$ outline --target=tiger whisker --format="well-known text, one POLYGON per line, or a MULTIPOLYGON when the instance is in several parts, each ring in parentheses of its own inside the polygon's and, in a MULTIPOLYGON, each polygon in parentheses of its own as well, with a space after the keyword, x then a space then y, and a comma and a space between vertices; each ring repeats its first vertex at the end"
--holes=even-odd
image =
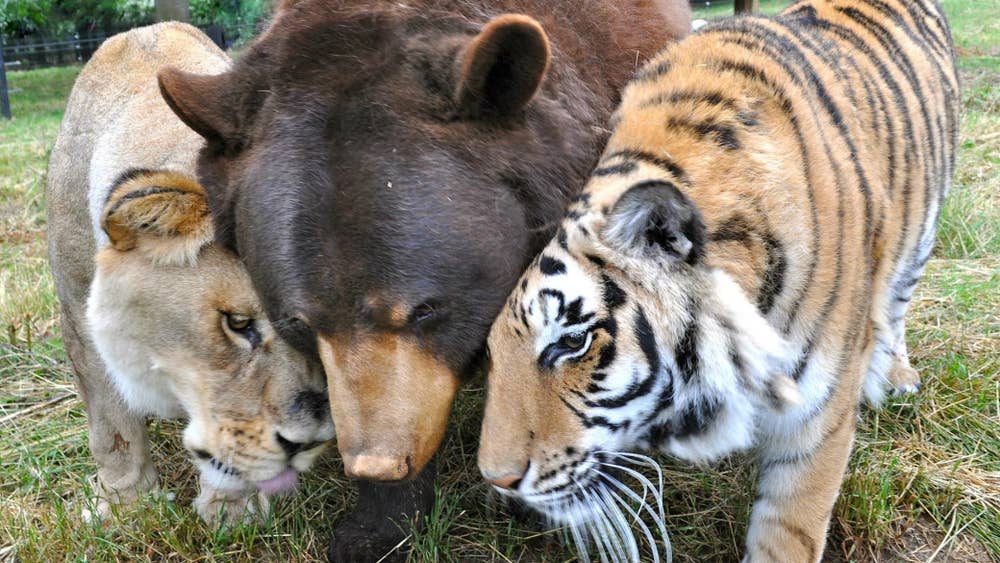
MULTIPOLYGON (((655 470, 658 480, 656 489, 657 508, 661 521, 665 521, 665 511, 663 503, 663 497, 664 479, 662 470, 659 463, 650 457, 642 454, 626 452, 604 452, 615 456, 619 459, 626 460, 636 465, 647 466, 655 470)), ((652 488, 652 483, 643 476, 641 480, 652 488)), ((645 488, 644 490, 644 501, 645 499, 645 488)))
POLYGON ((637 543, 633 532, 617 504, 616 504, 608 498, 609 492, 607 488, 604 484, 600 484, 594 491, 595 497, 604 510, 605 515, 617 537, 621 540, 619 552, 623 561, 638 561, 639 557, 639 552, 637 543), (626 557, 625 550, 627 550, 630 557, 626 557))
MULTIPOLYGON (((629 498, 639 504, 641 510, 633 512, 629 510, 636 518, 641 520, 640 515, 640 511, 645 511, 656 524, 664 543, 665 559, 669 562, 672 558, 672 550, 665 524, 665 518, 655 512, 648 502, 637 493, 610 474, 599 469, 594 470, 607 482, 623 493, 629 498)), ((631 472, 642 476, 633 470, 612 464, 606 464, 602 463, 602 465, 607 465, 627 472, 631 472)), ((655 542, 651 540, 651 547, 654 547, 653 552, 656 553, 655 542)), ((659 500, 662 504, 662 495, 659 500)))
MULTIPOLYGON (((597 545, 602 562, 607 561, 607 555, 609 551, 613 550, 612 542, 610 541, 601 510, 594 505, 589 492, 586 487, 581 487, 579 483, 574 477, 573 481, 576 486, 583 494, 587 502, 587 509, 585 513, 591 517, 584 516, 588 532, 597 545)), ((619 560, 614 557, 615 563, 619 560)))
POLYGON ((572 497, 568 499, 566 506, 562 509, 571 516, 571 521, 568 527, 576 547, 582 563, 590 563, 589 554, 586 549, 586 544, 582 536, 578 522, 574 510, 571 510, 577 501, 572 497))
MULTIPOLYGON (((612 502, 616 502, 630 514, 634 517, 633 525, 638 525, 651 548, 651 552, 653 557, 653 563, 659 563, 659 554, 656 548, 656 541, 651 531, 642 519, 639 512, 631 508, 625 500, 615 492, 607 489, 605 489, 612 500, 612 502)), ((666 542, 667 550, 667 561, 669 563, 671 556, 669 542, 666 542)))
POLYGON ((625 539, 614 526, 606 508, 600 500, 595 489, 592 491, 586 491, 590 500, 590 504, 598 508, 597 514, 599 523, 606 538, 606 542, 611 549, 611 553, 615 562, 624 562, 628 561, 622 548, 620 541, 611 541, 625 539))

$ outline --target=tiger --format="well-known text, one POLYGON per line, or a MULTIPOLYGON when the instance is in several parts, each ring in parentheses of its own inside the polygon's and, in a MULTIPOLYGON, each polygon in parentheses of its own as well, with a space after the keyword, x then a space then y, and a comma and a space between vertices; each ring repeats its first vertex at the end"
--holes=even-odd
MULTIPOLYGON (((490 330, 486 404, 478 460, 481 473, 495 489, 544 514, 553 524, 568 525, 586 559, 586 537, 592 535, 603 559, 638 560, 638 544, 621 516, 638 515, 625 501, 638 497, 618 479, 643 459, 636 452, 653 450, 701 465, 752 447, 760 473, 745 542, 743 561, 821 561, 831 514, 845 473, 862 400, 877 406, 887 394, 917 391, 921 377, 908 361, 904 316, 933 247, 938 218, 955 169, 960 87, 948 22, 936 0, 800 0, 773 17, 743 16, 715 21, 651 59, 630 81, 610 122, 611 136, 594 171, 542 253, 530 264, 490 330)), ((662 514, 646 506, 662 530, 662 514)))

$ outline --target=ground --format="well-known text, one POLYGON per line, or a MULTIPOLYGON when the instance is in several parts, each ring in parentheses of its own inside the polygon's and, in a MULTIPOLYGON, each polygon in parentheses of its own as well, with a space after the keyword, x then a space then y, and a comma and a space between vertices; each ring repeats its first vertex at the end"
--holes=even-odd
MULTIPOLYGON (((912 364, 923 373, 925 384, 919 394, 889 401, 881 411, 862 409, 857 443, 831 527, 826 557, 835 561, 1000 561, 1000 303, 1000 18, 1000 0, 942 0, 956 34, 964 89, 960 162, 955 186, 943 214, 938 245, 907 321, 912 364)), ((89 477, 96 471, 87 449, 85 420, 61 343, 53 283, 47 267, 43 188, 47 156, 55 137, 68 91, 79 67, 9 73, 14 121, 0 123, 0 561, 117 560, 223 561, 238 560, 320 560, 331 528, 354 499, 334 451, 306 478, 298 496, 280 501, 269 523, 222 532, 205 527, 189 506, 195 491, 195 476, 179 445, 178 424, 151 422, 155 456, 165 484, 177 497, 121 511, 114 525, 104 529, 82 523, 79 516, 90 494, 89 477)), ((512 518, 477 476, 475 458, 483 386, 480 379, 462 391, 444 448, 438 506, 424 531, 415 534, 413 560, 574 560, 555 534, 538 532, 530 522, 512 518)), ((667 524, 678 561, 736 560, 752 500, 754 468, 747 458, 737 458, 707 471, 665 461, 667 524)), ((696 17, 713 17, 726 7, 699 10, 696 17)), ((774 11, 783 2, 763 0, 764 11, 774 11)))

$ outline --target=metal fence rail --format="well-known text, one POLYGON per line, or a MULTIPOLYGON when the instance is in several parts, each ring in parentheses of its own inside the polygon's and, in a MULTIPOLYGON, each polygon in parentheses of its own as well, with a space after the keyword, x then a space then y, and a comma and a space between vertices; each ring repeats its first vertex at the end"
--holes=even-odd
MULTIPOLYGON (((122 29, 106 33, 80 34, 56 39, 44 38, 34 38, 21 40, 16 43, 4 44, 0 39, 0 111, 5 119, 11 119, 11 112, 9 98, 10 91, 7 86, 6 69, 17 66, 18 70, 86 63, 105 40, 110 37, 127 29, 122 29)), ((225 34, 220 26, 215 25, 201 28, 219 47, 225 49, 227 45, 225 34)))

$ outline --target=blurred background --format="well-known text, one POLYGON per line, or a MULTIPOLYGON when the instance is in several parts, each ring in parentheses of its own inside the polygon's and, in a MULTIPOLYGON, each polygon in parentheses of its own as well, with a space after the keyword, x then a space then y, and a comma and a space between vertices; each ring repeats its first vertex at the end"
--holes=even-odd
POLYGON ((0 0, 0 37, 3 43, 3 58, 8 70, 22 70, 86 62, 104 39, 119 32, 158 21, 176 20, 189 22, 203 30, 223 49, 241 45, 254 35, 270 11, 272 0, 0 0))

